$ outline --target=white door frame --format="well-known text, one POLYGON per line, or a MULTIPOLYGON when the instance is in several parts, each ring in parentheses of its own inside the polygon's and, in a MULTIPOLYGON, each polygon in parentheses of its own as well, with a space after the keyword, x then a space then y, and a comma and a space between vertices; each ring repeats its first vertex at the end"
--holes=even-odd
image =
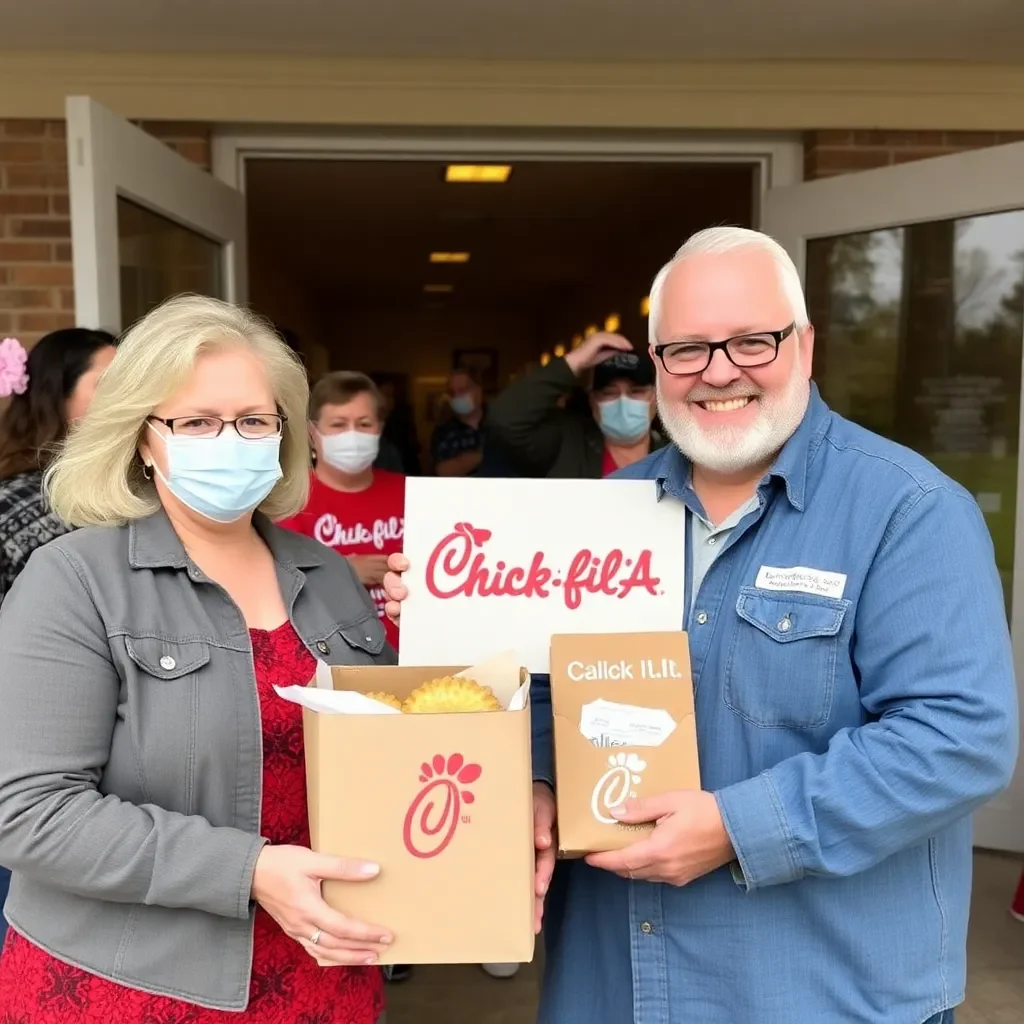
POLYGON ((490 128, 468 133, 446 130, 406 132, 333 129, 321 132, 259 127, 216 130, 212 143, 212 173, 231 188, 246 191, 245 163, 249 158, 417 161, 430 160, 446 161, 517 162, 748 163, 758 167, 754 189, 754 225, 760 218, 761 199, 765 190, 795 184, 802 180, 803 146, 799 134, 770 132, 741 134, 634 132, 504 132, 490 128))
MULTIPOLYGON (((806 242, 813 239, 932 221, 954 219, 1024 209, 1024 141, 803 183, 773 191, 764 209, 763 229, 784 245, 805 277, 806 242)), ((1020 825, 1024 808, 1024 760, 1009 790, 980 810, 976 820, 977 845, 1024 852, 1024 826, 1020 825)), ((1019 693, 1024 685, 1024 465, 1019 457, 1024 447, 1024 371, 1018 442, 1018 464, 1011 619, 1014 664, 1019 693)))
POLYGON ((117 201, 119 195, 222 245, 224 298, 241 304, 247 300, 245 198, 153 137, 90 98, 73 95, 66 100, 69 184, 76 324, 118 332, 130 325, 121 324, 120 277, 117 201))

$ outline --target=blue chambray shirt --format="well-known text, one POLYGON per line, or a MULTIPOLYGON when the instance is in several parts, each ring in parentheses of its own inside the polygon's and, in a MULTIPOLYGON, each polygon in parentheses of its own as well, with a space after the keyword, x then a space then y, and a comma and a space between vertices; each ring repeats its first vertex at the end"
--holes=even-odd
MULTIPOLYGON (((739 861, 683 888, 622 879, 577 861, 559 863, 544 918, 547 962, 538 1024, 919 1024, 963 1000, 972 856, 970 813, 1011 780, 1018 744, 1016 693, 1003 598, 987 527, 972 497, 920 456, 832 414, 813 387, 808 412, 758 488, 756 505, 734 528, 687 606, 703 786, 715 793, 739 861), (841 597, 756 587, 760 567, 817 569, 847 575, 841 597)), ((616 475, 657 481, 657 487, 702 513, 684 456, 670 446, 616 475)), ((535 777, 552 779, 549 689, 543 676, 533 689, 535 777)))

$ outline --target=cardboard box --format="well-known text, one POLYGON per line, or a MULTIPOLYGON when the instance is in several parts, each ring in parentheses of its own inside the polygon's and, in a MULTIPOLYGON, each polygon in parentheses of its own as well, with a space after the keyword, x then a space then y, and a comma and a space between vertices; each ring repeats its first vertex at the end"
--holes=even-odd
POLYGON ((551 673, 559 853, 566 858, 619 849, 636 841, 653 828, 653 824, 623 825, 608 815, 609 810, 627 799, 700 786, 693 693, 687 635, 681 632, 587 635, 554 635, 551 640, 551 673))
POLYGON ((443 667, 322 667, 310 690, 295 687, 313 704, 339 697, 340 691, 388 691, 403 700, 421 682, 448 675, 464 675, 493 689, 506 711, 455 714, 402 714, 377 704, 375 713, 328 713, 304 706, 304 732, 312 848, 316 851, 367 859, 381 865, 381 875, 367 883, 324 882, 323 896, 330 905, 355 918, 392 929, 395 939, 381 963, 470 963, 531 961, 534 950, 534 859, 529 678, 511 654, 472 669, 443 667))

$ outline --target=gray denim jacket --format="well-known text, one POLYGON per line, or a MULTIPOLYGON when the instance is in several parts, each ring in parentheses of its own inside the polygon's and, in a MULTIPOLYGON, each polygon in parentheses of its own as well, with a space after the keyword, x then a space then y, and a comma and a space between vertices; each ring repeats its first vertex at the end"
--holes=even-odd
MULTIPOLYGON (((249 995, 254 907, 249 896, 254 865, 261 846, 262 749, 260 720, 249 632, 236 605, 190 561, 164 513, 123 527, 82 529, 35 551, 0 610, 0 862, 14 871, 5 913, 13 928, 58 958, 125 985, 219 1009, 245 1009, 249 995)), ((368 595, 345 560, 317 543, 258 520, 257 525, 273 554, 289 618, 313 655, 332 664, 394 664, 395 658, 368 595)))

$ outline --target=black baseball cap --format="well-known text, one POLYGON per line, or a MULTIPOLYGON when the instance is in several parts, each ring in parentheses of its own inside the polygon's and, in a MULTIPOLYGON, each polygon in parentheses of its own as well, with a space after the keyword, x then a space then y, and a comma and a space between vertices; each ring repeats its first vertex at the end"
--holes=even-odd
POLYGON ((634 352, 622 352, 615 355, 594 367, 592 389, 599 392, 618 379, 625 379, 638 386, 652 386, 655 382, 655 373, 653 365, 646 353, 639 355, 634 352))

